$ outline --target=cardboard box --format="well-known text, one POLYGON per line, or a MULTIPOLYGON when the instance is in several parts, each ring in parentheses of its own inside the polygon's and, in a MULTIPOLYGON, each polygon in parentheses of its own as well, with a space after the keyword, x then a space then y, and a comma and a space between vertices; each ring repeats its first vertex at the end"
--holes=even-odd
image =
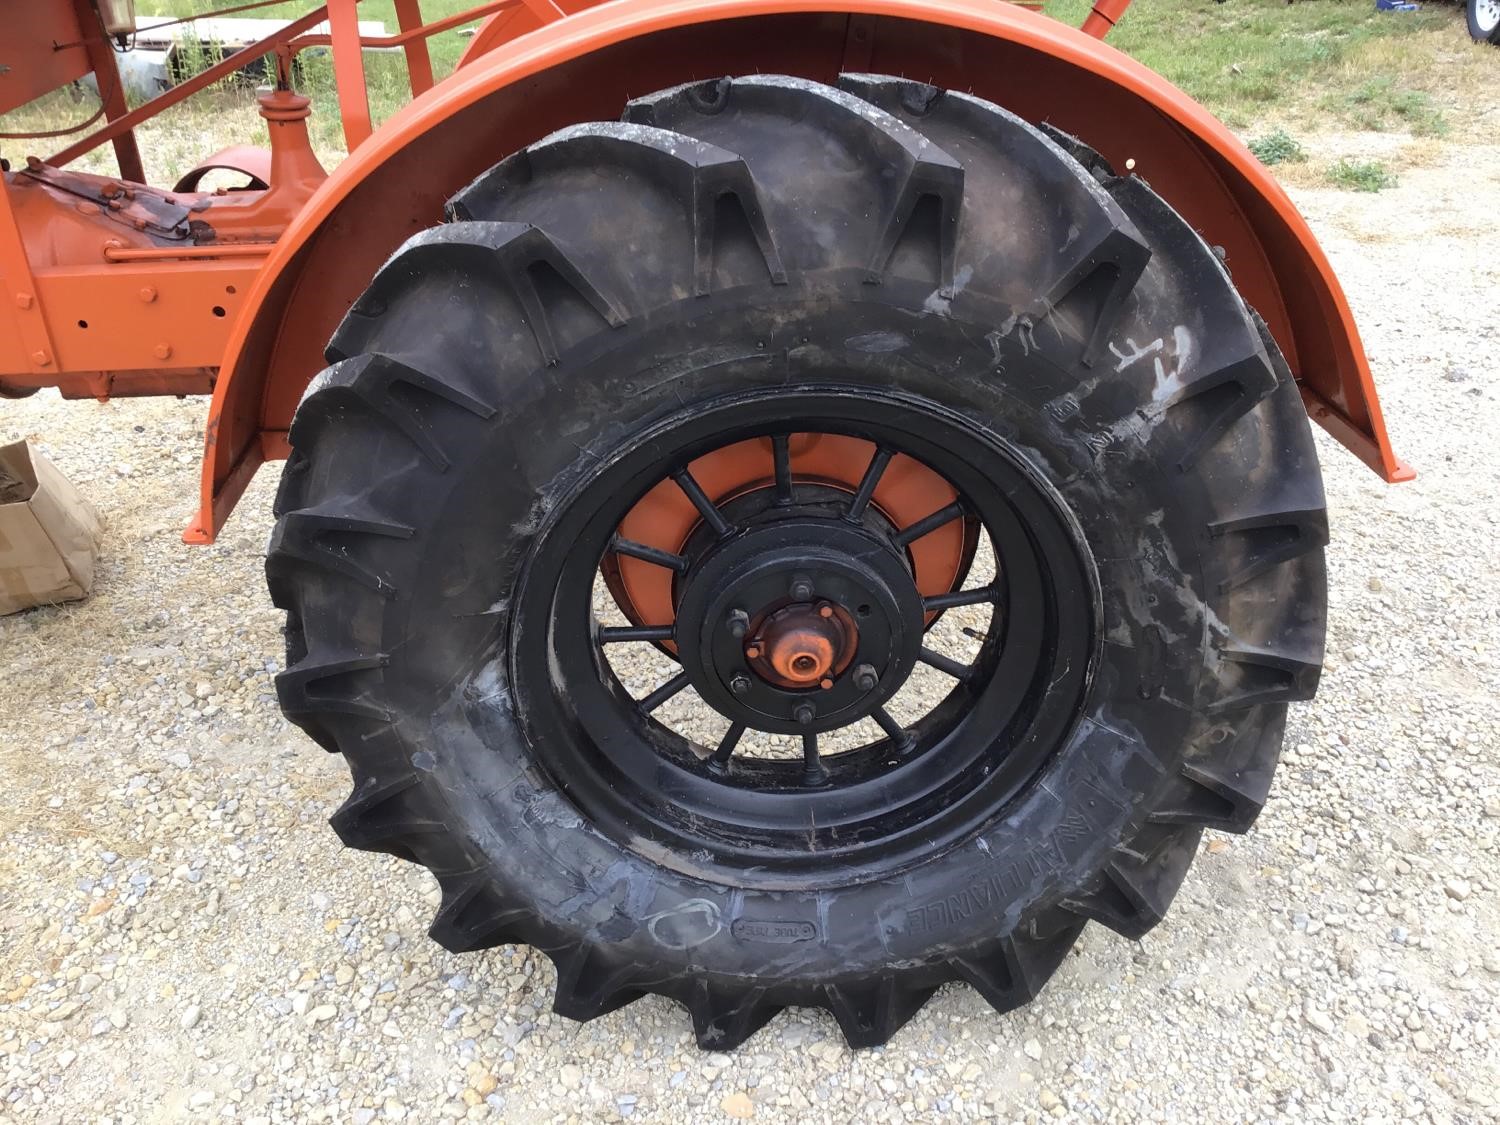
POLYGON ((85 598, 91 590, 101 535, 98 514, 52 464, 22 441, 0 447, 0 616, 40 605, 49 605, 85 598))

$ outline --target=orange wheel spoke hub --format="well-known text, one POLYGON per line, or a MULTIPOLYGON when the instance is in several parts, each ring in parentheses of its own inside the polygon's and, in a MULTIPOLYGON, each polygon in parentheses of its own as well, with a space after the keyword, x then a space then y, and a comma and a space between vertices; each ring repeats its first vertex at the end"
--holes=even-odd
MULTIPOLYGON (((854 495, 877 449, 869 440, 830 433, 795 433, 787 439, 791 477, 797 486, 816 485, 854 495)), ((754 438, 724 446, 691 462, 689 472, 712 502, 719 506, 757 490, 775 488, 776 464, 772 438, 754 438)), ((953 503, 959 497, 950 483, 918 460, 898 452, 890 459, 868 503, 895 527, 906 527, 953 503)), ((674 481, 667 479, 652 488, 630 510, 617 528, 621 538, 679 556, 703 521, 698 508, 674 481)), ((615 553, 605 558, 603 570, 611 593, 628 619, 635 625, 668 625, 674 621, 677 592, 674 573, 652 562, 615 553)), ((971 520, 955 520, 908 544, 907 551, 917 589, 924 597, 950 592, 960 586, 974 551, 978 530, 971 520)), ((786 676, 767 662, 764 675, 786 676)), ((664 641, 662 646, 675 651, 672 641, 664 641)))

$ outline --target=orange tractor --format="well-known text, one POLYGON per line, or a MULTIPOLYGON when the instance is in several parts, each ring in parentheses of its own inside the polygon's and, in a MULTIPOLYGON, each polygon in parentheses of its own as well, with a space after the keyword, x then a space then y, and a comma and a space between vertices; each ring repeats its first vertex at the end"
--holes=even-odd
POLYGON ((884 1043, 945 981, 965 980, 1002 1012, 1034 997, 1090 919, 1135 938, 1161 920, 1207 829, 1245 831, 1266 801, 1289 704, 1315 692, 1325 629, 1325 502, 1308 416, 1388 481, 1401 480, 1347 301, 1305 223, 1263 166, 1197 103, 1101 41, 1127 0, 1101 0, 1080 31, 1000 0, 505 0, 424 25, 417 0, 396 0, 399 33, 362 43, 355 0, 334 0, 134 110, 125 103, 112 42, 131 33, 130 5, 93 0, 3 4, 0 111, 93 73, 102 95, 99 127, 43 158, 10 137, 0 202, 0 392, 88 397, 211 393, 194 543, 210 543, 263 462, 285 459, 266 568, 272 599, 287 615, 281 706, 317 743, 348 758, 354 790, 331 820, 344 843, 426 864, 443 889, 431 936, 453 951, 529 942, 557 962, 557 1011, 584 1020, 653 992, 685 1004, 703 1046, 732 1047, 791 1004, 828 1008, 853 1045, 884 1043), (280 79, 260 100, 271 146, 212 154, 173 187, 145 184, 134 127, 257 57, 280 79), (328 175, 311 153, 292 61, 311 45, 330 46, 349 158, 328 175), (404 48, 413 102, 372 129, 361 48, 404 48), (434 83, 427 36, 487 15, 453 76, 434 83), (71 160, 112 143, 119 176, 72 172, 71 160), (198 190, 211 167, 244 171, 246 190, 198 190))

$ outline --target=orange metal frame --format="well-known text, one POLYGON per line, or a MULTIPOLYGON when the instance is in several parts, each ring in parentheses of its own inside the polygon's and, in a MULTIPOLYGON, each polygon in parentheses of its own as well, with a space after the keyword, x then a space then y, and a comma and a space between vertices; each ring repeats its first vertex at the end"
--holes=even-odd
POLYGON ((200 514, 186 539, 210 542, 260 463, 286 454, 285 431, 330 332, 379 263, 410 233, 440 220, 442 200, 495 160, 565 124, 614 116, 627 97, 690 80, 741 72, 776 71, 829 81, 844 69, 896 73, 969 90, 1084 137, 1120 167, 1127 159, 1214 244, 1225 248, 1239 288, 1267 321, 1294 369, 1312 417, 1389 481, 1413 475, 1390 449, 1369 368, 1346 299, 1305 222, 1266 169, 1202 107, 1149 70, 1100 43, 1130 0, 1098 0, 1080 32, 1000 0, 516 0, 503 0, 424 25, 417 0, 396 0, 399 35, 361 40, 354 0, 335 0, 132 112, 124 104, 114 57, 88 0, 41 4, 0 1, 7 34, 32 47, 17 53, 24 65, 0 76, 0 112, 91 72, 98 73, 106 125, 46 161, 8 172, 0 182, 0 359, 0 394, 53 386, 71 396, 211 391, 200 514), (282 82, 262 103, 272 136, 267 190, 174 193, 142 185, 134 127, 257 57, 274 54, 282 82), (326 179, 306 143, 307 102, 286 88, 292 56, 312 45, 331 45, 340 113, 351 156, 326 179), (371 123, 361 51, 366 47, 402 47, 415 100, 376 130, 371 123), (455 75, 434 85, 427 37, 486 14, 455 75), (122 176, 114 180, 70 172, 61 166, 106 142, 114 145, 122 176), (187 213, 192 237, 166 224, 187 213), (310 31, 326 17, 328 34, 310 31))
POLYGON ((10 109, 93 72, 97 78, 107 124, 52 155, 0 179, 0 302, 13 310, 0 319, 0 394, 19 394, 54 385, 67 397, 210 393, 218 378, 232 326, 245 311, 245 299, 273 247, 326 177, 307 140, 308 101, 289 90, 290 61, 300 51, 334 41, 342 121, 352 148, 370 132, 361 53, 367 47, 403 47, 414 97, 433 86, 427 37, 502 10, 517 0, 482 3, 456 16, 423 25, 417 0, 396 0, 400 35, 374 39, 359 38, 355 0, 337 0, 303 15, 254 45, 219 62, 132 111, 126 106, 113 48, 101 32, 90 0, 71 0, 67 6, 0 2, 0 18, 21 48, 0 75, 0 110, 10 109), (134 129, 267 54, 275 55, 279 87, 260 101, 272 142, 270 152, 239 146, 206 160, 199 168, 239 165, 270 186, 258 191, 167 191, 145 185, 134 129), (114 179, 66 172, 66 165, 108 142, 114 145, 120 176, 114 179), (187 239, 152 222, 166 213, 192 220, 187 239), (326 18, 332 35, 311 33, 326 18))

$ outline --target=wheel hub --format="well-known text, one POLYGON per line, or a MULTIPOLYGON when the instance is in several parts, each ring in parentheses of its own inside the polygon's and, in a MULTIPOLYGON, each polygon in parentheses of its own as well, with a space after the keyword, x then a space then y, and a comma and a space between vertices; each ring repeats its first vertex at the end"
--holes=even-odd
POLYGON ((924 621, 922 602, 903 552, 882 532, 829 515, 792 514, 768 520, 731 540, 711 545, 691 564, 682 581, 674 637, 684 667, 702 698, 737 723, 773 733, 815 733, 840 727, 868 715, 900 687, 916 663, 924 621))
POLYGON ((836 675, 844 671, 858 646, 858 628, 847 611, 828 602, 803 601, 788 605, 766 616, 746 646, 746 656, 753 670, 767 681, 782 687, 831 689, 836 675))

